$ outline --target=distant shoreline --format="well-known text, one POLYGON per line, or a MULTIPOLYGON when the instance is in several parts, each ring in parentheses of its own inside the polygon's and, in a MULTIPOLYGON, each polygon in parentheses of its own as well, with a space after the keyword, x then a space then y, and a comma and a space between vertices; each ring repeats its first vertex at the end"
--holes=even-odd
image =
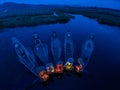
POLYGON ((5 17, 0 18, 0 27, 1 29, 8 28, 22 27, 29 26, 45 25, 50 24, 62 23, 63 24, 69 22, 70 19, 74 18, 74 16, 67 14, 62 14, 57 16, 51 15, 26 15, 28 16, 24 15, 19 15, 21 16, 17 15, 13 16, 5 17))
POLYGON ((117 26, 120 27, 120 10, 108 9, 104 8, 88 7, 80 7, 64 6, 60 6, 52 5, 54 6, 48 5, 35 5, 19 4, 12 3, 8 4, 0 5, 0 9, 2 6, 3 10, 1 11, 0 12, 0 27, 1 29, 8 28, 20 27, 29 26, 33 26, 47 24, 63 23, 67 23, 68 22, 75 17, 71 14, 85 15, 84 16, 95 19, 101 24, 105 24, 113 26, 117 26))

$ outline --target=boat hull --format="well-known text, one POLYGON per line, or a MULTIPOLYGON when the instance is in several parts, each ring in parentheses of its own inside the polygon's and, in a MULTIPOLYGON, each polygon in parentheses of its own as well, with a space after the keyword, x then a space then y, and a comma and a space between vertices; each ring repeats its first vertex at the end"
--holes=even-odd
POLYGON ((84 67, 86 67, 90 60, 90 58, 92 54, 94 49, 94 45, 92 40, 87 40, 83 45, 81 52, 81 58, 82 58, 84 63, 84 67))
POLYGON ((17 40, 18 39, 14 37, 13 39, 12 37, 12 40, 16 53, 18 57, 19 62, 23 64, 27 69, 28 67, 28 71, 29 70, 35 75, 42 81, 45 81, 40 77, 39 73, 44 70, 47 70, 42 66, 38 66, 36 61, 34 57, 34 55, 32 51, 33 50, 28 50, 17 40))
POLYGON ((40 43, 35 45, 34 50, 35 53, 38 58, 45 64, 47 64, 48 60, 48 48, 46 44, 43 44, 42 42, 40 43))
POLYGON ((61 45, 61 41, 58 38, 55 32, 53 34, 51 39, 51 52, 52 52, 52 55, 55 62, 56 64, 60 59, 61 58, 61 52, 62 52, 62 45, 61 45), (54 35, 55 34, 55 35, 54 35), (56 35, 56 36, 55 35, 56 35))
POLYGON ((74 49, 74 45, 71 34, 68 32, 67 32, 65 36, 64 47, 64 53, 65 61, 67 61, 67 59, 72 58, 73 58, 74 49))

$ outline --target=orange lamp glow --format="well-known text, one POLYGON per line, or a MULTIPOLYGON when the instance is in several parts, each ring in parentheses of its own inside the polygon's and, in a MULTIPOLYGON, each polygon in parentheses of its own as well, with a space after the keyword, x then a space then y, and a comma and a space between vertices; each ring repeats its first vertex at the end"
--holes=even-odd
POLYGON ((63 69, 63 64, 57 64, 55 69, 55 73, 62 73, 64 68, 63 69))
POLYGON ((82 68, 82 64, 78 65, 76 65, 76 72, 81 72, 82 68))
POLYGON ((65 70, 70 71, 72 71, 73 67, 74 68, 72 64, 73 63, 67 62, 65 66, 65 70))
POLYGON ((40 72, 39 75, 44 81, 47 81, 49 77, 46 71, 44 70, 40 72))
POLYGON ((51 67, 47 67, 47 73, 50 74, 54 73, 54 67, 50 66, 51 67))

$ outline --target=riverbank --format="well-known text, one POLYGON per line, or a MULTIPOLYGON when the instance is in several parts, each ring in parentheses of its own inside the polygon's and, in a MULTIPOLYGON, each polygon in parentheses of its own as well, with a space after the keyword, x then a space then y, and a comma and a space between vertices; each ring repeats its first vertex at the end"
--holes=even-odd
POLYGON ((20 15, 15 16, 5 17, 0 19, 0 28, 9 28, 20 27, 29 26, 33 26, 47 24, 63 23, 67 23, 71 18, 74 18, 74 16, 67 14, 62 14, 57 16, 51 15, 24 15, 18 16, 20 15))
POLYGON ((120 27, 120 10, 109 9, 105 8, 100 8, 92 7, 88 7, 84 8, 86 7, 80 8, 81 7, 77 8, 71 8, 70 10, 68 9, 63 11, 66 12, 73 14, 80 14, 86 16, 86 17, 96 19, 98 23, 103 24, 111 25, 112 26, 116 26, 120 27))
POLYGON ((87 17, 95 19, 101 24, 105 24, 115 26, 120 26, 120 10, 116 10, 103 8, 89 7, 76 7, 68 6, 50 5, 35 5, 23 4, 9 3, 5 3, 1 5, 0 6, 0 27, 1 29, 6 28, 20 27, 29 26, 33 26, 47 24, 63 23, 67 23, 68 22, 75 17, 71 14, 78 14, 83 15, 87 17))

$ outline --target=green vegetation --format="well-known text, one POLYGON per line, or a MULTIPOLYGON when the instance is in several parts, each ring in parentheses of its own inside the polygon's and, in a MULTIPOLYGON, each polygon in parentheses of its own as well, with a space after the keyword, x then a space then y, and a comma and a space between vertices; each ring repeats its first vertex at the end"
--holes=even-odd
POLYGON ((83 15, 87 17, 97 19, 98 22, 102 24, 106 24, 116 26, 120 26, 120 10, 107 9, 103 8, 89 7, 75 7, 65 6, 47 5, 32 5, 22 4, 8 3, 0 6, 1 7, 4 9, 1 11, 0 12, 0 28, 11 28, 16 27, 33 26, 45 24, 66 23, 71 20, 71 19, 75 17, 71 14, 78 14, 83 15))
POLYGON ((116 26, 120 26, 120 16, 112 15, 113 14, 109 14, 105 13, 107 14, 103 13, 99 13, 93 12, 95 13, 91 12, 93 13, 90 12, 86 14, 82 14, 85 16, 90 18, 94 18, 97 19, 98 22, 102 24, 104 24, 116 26))
POLYGON ((67 8, 63 10, 61 10, 61 12, 65 12, 73 14, 80 14, 90 18, 97 19, 98 22, 102 24, 104 24, 116 26, 120 26, 120 10, 107 9, 103 8, 97 8, 93 7, 95 8, 91 7, 92 8, 88 7, 90 8, 84 8, 76 7, 78 8, 72 7, 74 8, 69 8, 71 9, 67 8))
POLYGON ((73 16, 66 14, 62 14, 57 16, 51 15, 24 15, 18 16, 4 17, 0 18, 0 28, 7 28, 5 27, 10 28, 17 27, 20 26, 18 27, 29 26, 34 26, 43 24, 47 24, 62 23, 67 23, 71 18, 75 18, 73 16))

